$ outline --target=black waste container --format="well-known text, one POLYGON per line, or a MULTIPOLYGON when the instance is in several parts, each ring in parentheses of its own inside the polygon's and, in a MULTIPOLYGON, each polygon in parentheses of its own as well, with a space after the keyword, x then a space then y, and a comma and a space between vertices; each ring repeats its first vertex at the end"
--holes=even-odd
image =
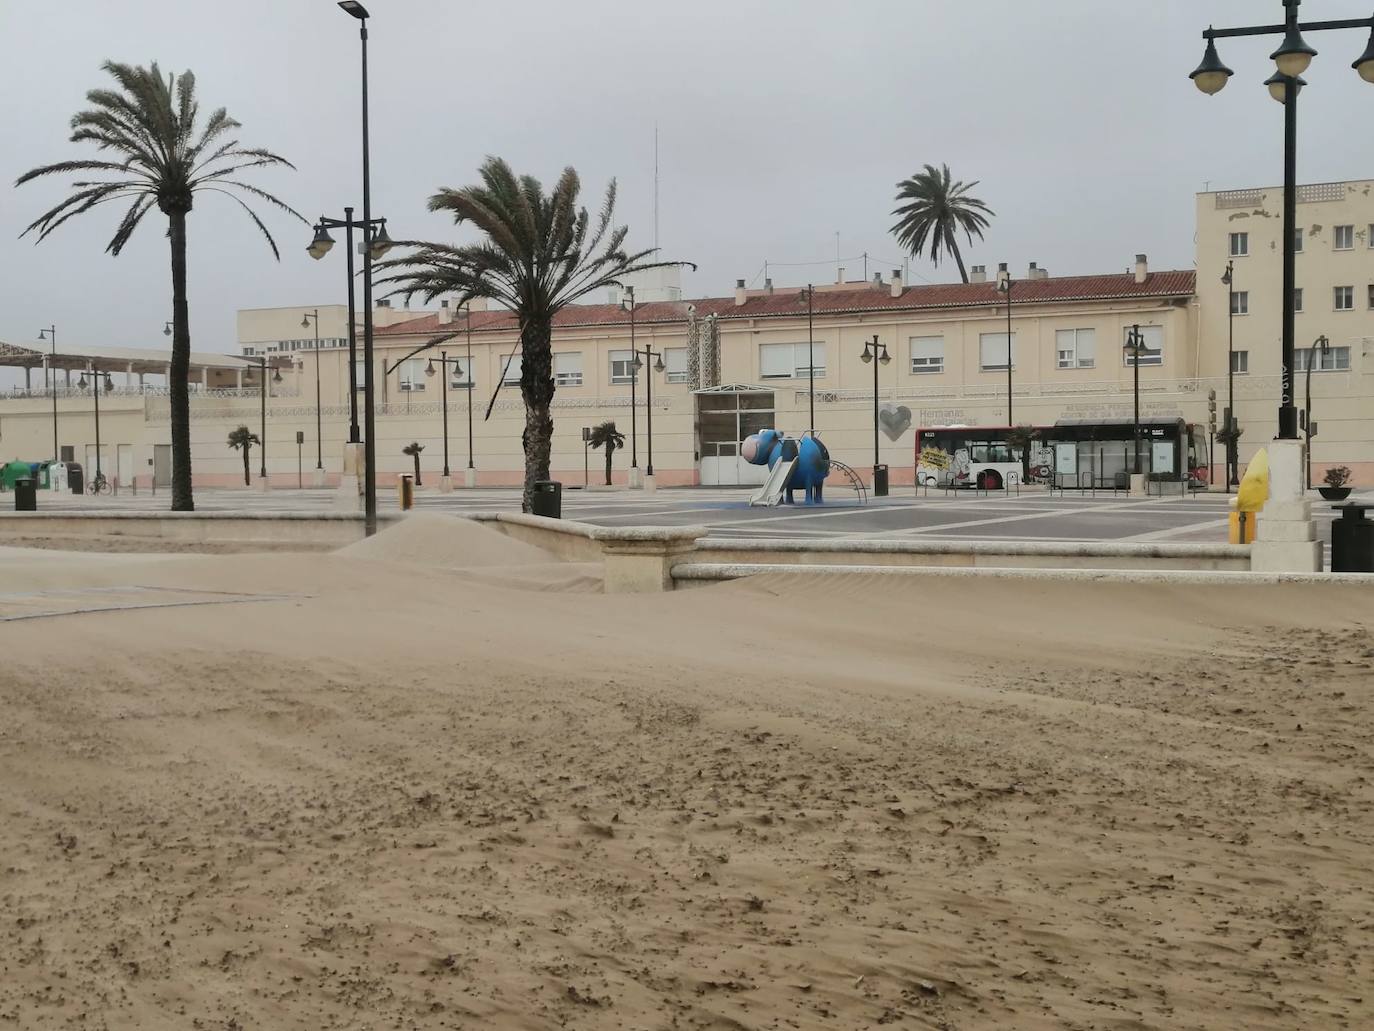
POLYGON ((531 514, 553 518, 561 518, 561 497, 562 483, 557 481, 536 481, 533 487, 531 514))
POLYGON ((68 480, 68 487, 70 491, 78 495, 84 493, 84 479, 82 466, 78 463, 70 462, 66 464, 68 480))
POLYGON ((36 480, 29 478, 21 478, 14 481, 15 511, 27 511, 31 512, 37 510, 36 500, 37 496, 36 485, 36 480))
POLYGON ((889 490, 889 467, 885 464, 878 464, 874 466, 873 481, 873 495, 879 497, 888 496, 889 490))
POLYGON ((1332 522, 1332 539, 1331 572, 1374 572, 1374 523, 1365 517, 1366 513, 1372 506, 1353 504, 1331 506, 1343 516, 1332 522))

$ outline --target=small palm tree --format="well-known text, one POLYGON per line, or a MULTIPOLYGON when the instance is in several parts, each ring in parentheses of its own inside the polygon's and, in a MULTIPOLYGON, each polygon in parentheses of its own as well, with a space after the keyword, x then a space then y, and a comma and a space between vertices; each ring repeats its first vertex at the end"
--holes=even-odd
POLYGON ((983 201, 967 195, 979 182, 952 181, 948 166, 943 164, 939 170, 927 163, 921 171, 897 184, 899 206, 891 213, 900 217, 892 230, 898 241, 916 258, 925 252, 937 267, 943 254, 954 256, 964 283, 970 282, 957 241, 958 233, 964 233, 971 247, 975 235, 981 239, 993 213, 983 201))
POLYGON ((243 191, 306 221, 280 199, 236 177, 236 173, 256 167, 279 165, 294 168, 287 160, 267 150, 242 147, 232 135, 241 126, 222 108, 214 110, 199 130, 194 75, 189 71, 163 78, 156 61, 146 68, 108 61, 102 65, 120 88, 90 90, 86 97, 92 108, 73 116, 71 142, 91 142, 111 158, 66 161, 35 168, 18 178, 16 186, 41 177, 69 173, 103 173, 110 177, 97 181, 74 181, 70 196, 32 222, 23 233, 37 232, 39 242, 67 220, 110 201, 131 201, 105 251, 117 257, 143 218, 155 204, 167 218, 171 257, 173 335, 169 379, 172 463, 172 510, 193 511, 188 393, 190 338, 187 293, 187 219, 197 193, 217 192, 235 200, 266 238, 275 256, 279 257, 275 241, 259 217, 234 191, 243 191))
POLYGON ((415 478, 415 487, 421 486, 420 454, 424 449, 424 445, 417 442, 413 442, 402 448, 402 453, 412 457, 414 462, 415 478))
POLYGON ((420 295, 427 300, 456 292, 460 304, 468 298, 488 298, 512 311, 520 328, 521 370, 520 387, 527 414, 522 439, 525 460, 524 509, 530 511, 534 482, 548 479, 553 427, 550 409, 555 390, 550 341, 554 316, 567 305, 641 270, 691 263, 650 261, 655 250, 626 251, 627 226, 613 226, 616 182, 609 183, 600 212, 594 219, 577 204, 581 181, 573 167, 565 168, 550 194, 533 176, 517 176, 505 161, 492 156, 479 169, 481 184, 457 189, 443 188, 429 199, 429 210, 450 212, 456 224, 470 223, 485 237, 478 243, 459 245, 405 241, 411 253, 384 263, 397 273, 387 279, 404 296, 420 295))
POLYGON ((261 444, 260 438, 245 425, 241 424, 228 434, 228 446, 232 449, 241 451, 244 468, 244 480, 245 486, 251 485, 250 462, 251 447, 255 444, 261 444))
POLYGON ((614 450, 625 447, 625 437, 617 430, 614 421, 608 421, 600 424, 592 429, 589 439, 590 446, 594 449, 604 447, 606 463, 605 470, 605 484, 609 487, 612 483, 612 466, 614 450))
POLYGON ((1013 428, 1008 432, 1007 439, 1008 444, 1013 452, 1020 450, 1023 469, 1022 483, 1027 483, 1030 479, 1030 458, 1032 445, 1041 438, 1039 430, 1029 425, 1021 425, 1013 428))

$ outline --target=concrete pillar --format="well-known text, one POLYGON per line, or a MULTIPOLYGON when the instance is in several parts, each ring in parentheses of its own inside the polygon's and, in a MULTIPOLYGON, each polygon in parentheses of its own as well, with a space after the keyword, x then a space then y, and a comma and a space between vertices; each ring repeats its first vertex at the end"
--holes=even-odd
POLYGON ((201 372, 201 386, 202 392, 208 392, 208 367, 202 367, 201 372))
POLYGON ((465 469, 465 477, 464 484, 466 488, 474 488, 477 483, 477 479, 476 470, 472 468, 465 469))
POLYGON ((243 373, 242 369, 237 369, 235 372, 235 384, 236 390, 241 394, 243 387, 243 373))
POLYGON ((604 555, 604 588, 607 593, 659 593, 674 590, 671 568, 696 546, 696 541, 707 534, 705 527, 688 527, 671 528, 635 528, 615 529, 597 537, 604 555))
POLYGON ((1251 570, 1265 572, 1320 572, 1323 567, 1323 545, 1316 538, 1316 529, 1311 517, 1311 504, 1304 495, 1304 445, 1300 439, 1274 439, 1268 447, 1269 481, 1269 498, 1259 515, 1255 542, 1251 546, 1251 570))

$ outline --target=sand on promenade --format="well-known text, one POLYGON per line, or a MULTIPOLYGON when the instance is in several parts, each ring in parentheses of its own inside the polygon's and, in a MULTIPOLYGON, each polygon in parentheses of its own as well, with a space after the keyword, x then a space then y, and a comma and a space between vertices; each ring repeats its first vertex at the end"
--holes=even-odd
POLYGON ((1374 641, 1368 592, 1349 587, 1214 588, 1018 581, 771 577, 663 596, 601 596, 593 574, 502 551, 502 538, 478 568, 458 553, 446 570, 374 555, 88 556, 7 564, 5 606, 145 597, 164 607, 0 622, 0 1029, 752 1028, 1229 1029, 1363 1028, 1374 1024, 1374 641))

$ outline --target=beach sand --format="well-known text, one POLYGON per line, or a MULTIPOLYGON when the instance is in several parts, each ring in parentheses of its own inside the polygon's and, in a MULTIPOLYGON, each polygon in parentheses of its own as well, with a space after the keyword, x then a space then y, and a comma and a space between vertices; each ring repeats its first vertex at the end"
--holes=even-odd
POLYGON ((1354 587, 1210 587, 976 579, 764 578, 664 596, 603 596, 595 567, 565 566, 479 526, 445 534, 417 521, 342 554, 160 556, 4 552, 0 615, 36 615, 0 626, 0 1028, 217 1029, 782 1029, 786 1028, 1209 1029, 1365 1028, 1374 1025, 1374 641, 1368 592, 1354 587))

